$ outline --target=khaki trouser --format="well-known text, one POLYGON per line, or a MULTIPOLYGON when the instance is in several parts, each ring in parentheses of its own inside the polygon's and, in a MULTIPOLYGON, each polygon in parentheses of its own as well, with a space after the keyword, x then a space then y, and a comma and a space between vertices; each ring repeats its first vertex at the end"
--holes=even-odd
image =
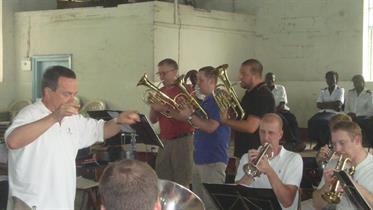
POLYGON ((7 210, 34 210, 30 207, 24 202, 16 197, 11 197, 8 201, 8 203, 7 210))
POLYGON ((183 137, 171 140, 167 140, 163 141, 164 149, 159 149, 156 160, 156 171, 159 178, 168 180, 173 181, 184 186, 188 188, 191 183, 192 178, 193 160, 193 150, 192 135, 188 135, 183 137))
POLYGON ((213 210, 217 209, 213 201, 204 187, 202 183, 213 184, 224 184, 226 175, 225 172, 226 168, 226 164, 221 162, 217 162, 219 163, 215 163, 199 165, 195 164, 193 172, 193 177, 192 186, 193 192, 195 192, 203 201, 205 205, 206 210, 213 210))

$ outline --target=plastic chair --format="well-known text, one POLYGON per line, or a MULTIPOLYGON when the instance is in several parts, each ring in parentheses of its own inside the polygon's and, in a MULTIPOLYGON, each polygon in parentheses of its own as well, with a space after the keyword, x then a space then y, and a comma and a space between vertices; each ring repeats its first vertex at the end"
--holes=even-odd
POLYGON ((31 101, 29 100, 16 100, 18 101, 13 101, 8 107, 8 111, 10 115, 10 120, 11 122, 18 113, 21 109, 30 104, 31 104, 31 101))
POLYGON ((80 113, 84 116, 88 116, 87 112, 89 111, 93 111, 104 110, 106 109, 106 105, 105 102, 101 101, 97 100, 99 101, 91 101, 83 105, 83 106, 80 111, 80 113))

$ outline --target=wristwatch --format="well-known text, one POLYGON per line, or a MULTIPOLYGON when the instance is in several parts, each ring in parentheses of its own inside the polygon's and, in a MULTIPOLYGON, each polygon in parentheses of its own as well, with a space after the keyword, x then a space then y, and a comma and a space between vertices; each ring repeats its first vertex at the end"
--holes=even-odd
POLYGON ((192 124, 192 114, 187 117, 187 121, 191 124, 192 124))

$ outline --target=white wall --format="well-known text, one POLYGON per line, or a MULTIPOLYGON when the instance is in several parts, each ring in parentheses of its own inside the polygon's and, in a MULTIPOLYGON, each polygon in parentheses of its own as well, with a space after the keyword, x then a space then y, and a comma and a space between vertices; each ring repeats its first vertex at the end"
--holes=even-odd
POLYGON ((335 70, 340 74, 341 85, 348 89, 351 85, 350 80, 354 74, 362 74, 362 53, 363 1, 339 0, 256 0, 237 0, 233 1, 215 0, 200 1, 199 6, 211 9, 218 9, 230 11, 234 2, 237 12, 255 14, 256 20, 256 41, 255 55, 263 64, 266 72, 271 71, 275 73, 279 81, 287 87, 290 107, 297 117, 301 126, 305 127, 309 118, 317 111, 315 101, 321 88, 325 86, 324 77, 327 70, 335 70))
MULTIPOLYGON (((231 63, 237 69, 237 62, 248 54, 254 55, 254 36, 253 32, 254 24, 253 18, 249 16, 217 12, 197 11, 187 6, 180 6, 180 24, 173 24, 173 4, 161 2, 146 2, 144 3, 122 5, 116 8, 85 8, 48 11, 22 12, 16 14, 15 28, 16 60, 20 60, 35 55, 58 54, 72 54, 73 69, 77 72, 79 87, 79 94, 85 101, 95 99, 102 99, 107 102, 112 109, 136 109, 140 111, 147 111, 148 107, 142 103, 143 87, 136 87, 136 83, 145 72, 153 79, 157 63, 166 56, 179 60, 181 72, 185 72, 191 68, 199 68, 205 65, 219 65, 223 63, 231 63)), ((16 62, 15 70, 17 79, 17 97, 22 98, 31 98, 32 72, 20 71, 20 65, 16 62)))
POLYGON ((14 100, 16 99, 16 83, 17 81, 15 77, 14 68, 15 57, 14 46, 14 38, 13 40, 14 34, 14 19, 13 15, 14 7, 13 1, 2 1, 2 23, 3 29, 2 27, 3 44, 2 42, 3 50, 2 48, 3 54, 2 61, 3 77, 3 81, 0 81, 0 110, 6 110, 8 105, 14 100))

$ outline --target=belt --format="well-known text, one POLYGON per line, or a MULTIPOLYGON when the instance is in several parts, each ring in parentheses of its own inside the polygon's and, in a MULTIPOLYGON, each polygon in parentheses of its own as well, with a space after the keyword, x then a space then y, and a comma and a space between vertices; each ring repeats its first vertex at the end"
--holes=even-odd
POLYGON ((165 140, 172 140, 184 137, 188 136, 193 135, 192 131, 191 133, 183 133, 171 138, 165 140))

